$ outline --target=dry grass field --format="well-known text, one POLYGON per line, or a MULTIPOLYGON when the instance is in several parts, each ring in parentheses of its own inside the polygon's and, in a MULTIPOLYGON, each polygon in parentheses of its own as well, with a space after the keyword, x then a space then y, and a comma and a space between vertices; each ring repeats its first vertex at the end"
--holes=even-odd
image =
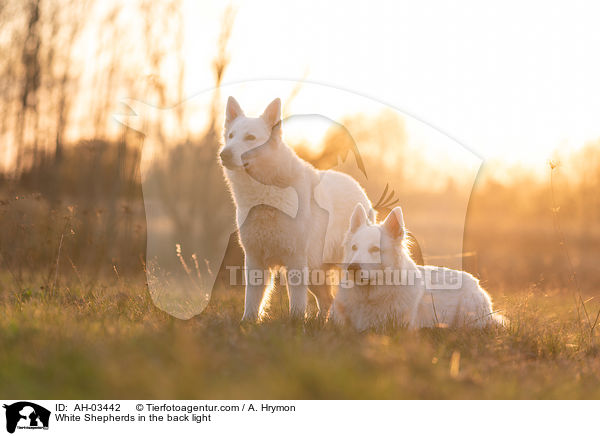
POLYGON ((465 329, 441 329, 358 334, 309 321, 305 326, 292 325, 281 315, 279 295, 274 296, 271 319, 262 325, 239 325, 244 298, 238 293, 220 293, 201 316, 189 321, 176 320, 155 308, 143 286, 117 282, 109 286, 85 290, 78 286, 65 286, 49 294, 36 287, 2 292, 0 303, 0 396, 7 398, 103 398, 240 399, 245 398, 314 399, 579 399, 600 397, 600 348, 597 335, 580 328, 572 300, 559 291, 496 297, 497 304, 511 321, 510 327, 480 331, 465 329))
MULTIPOLYGON (((470 202, 464 237, 464 249, 477 255, 465 259, 465 268, 479 277, 510 325, 486 330, 446 329, 357 333, 342 331, 309 319, 305 325, 292 325, 287 318, 287 296, 278 290, 272 297, 268 320, 261 325, 241 325, 243 288, 222 286, 214 290, 207 310, 188 321, 177 320, 154 306, 150 298, 143 269, 146 231, 140 185, 133 160, 130 179, 112 179, 109 175, 130 165, 111 157, 108 145, 102 159, 90 158, 89 144, 80 158, 76 146, 53 178, 41 169, 14 180, 3 180, 0 208, 0 392, 2 398, 206 398, 356 399, 365 398, 431 399, 537 399, 600 398, 600 340, 597 262, 599 242, 596 212, 589 212, 597 191, 583 192, 579 184, 565 184, 567 167, 560 174, 553 202, 547 181, 541 179, 532 184, 487 182, 475 186, 470 202)), ((418 212, 420 194, 404 194, 403 201, 418 212)), ((426 241, 435 235, 440 224, 432 216, 430 233, 419 234, 426 241)), ((426 209, 414 218, 429 223, 426 209)))

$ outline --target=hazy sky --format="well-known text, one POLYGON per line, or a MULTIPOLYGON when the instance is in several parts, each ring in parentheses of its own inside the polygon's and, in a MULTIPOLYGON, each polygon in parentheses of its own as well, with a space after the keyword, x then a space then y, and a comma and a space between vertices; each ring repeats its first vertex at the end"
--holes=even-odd
MULTIPOLYGON (((232 61, 225 77, 225 84, 257 78, 301 79, 345 89, 384 102, 444 132, 483 156, 527 163, 544 162, 555 148, 577 147, 600 136, 600 64, 597 50, 600 46, 599 5, 592 2, 518 1, 487 2, 371 1, 353 5, 348 2, 325 2, 319 1, 283 2, 261 0, 235 3, 237 14, 230 47, 232 61)), ((211 87, 210 65, 224 7, 217 3, 190 1, 185 6, 188 66, 186 87, 189 95, 211 87)), ((257 112, 274 97, 265 95, 261 101, 249 102, 257 112)), ((339 104, 339 115, 355 110, 339 104)), ((313 102, 318 113, 318 96, 305 96, 313 102)))

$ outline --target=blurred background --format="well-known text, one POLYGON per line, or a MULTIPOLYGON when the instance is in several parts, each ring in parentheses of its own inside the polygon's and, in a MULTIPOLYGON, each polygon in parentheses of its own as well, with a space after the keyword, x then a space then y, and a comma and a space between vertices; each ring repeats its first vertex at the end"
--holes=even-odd
MULTIPOLYGON (((280 19, 267 26, 248 4, 226 6, 174 0, 118 2, 55 0, 26 0, 19 2, 0 1, 0 261, 1 287, 42 290, 73 282, 87 288, 116 281, 145 283, 147 225, 142 186, 142 172, 160 201, 175 242, 190 234, 202 246, 216 232, 229 232, 233 212, 220 168, 215 163, 221 139, 222 114, 227 96, 220 88, 239 79, 245 70, 253 78, 272 78, 270 65, 279 64, 281 76, 294 77, 285 94, 241 101, 248 113, 258 115, 271 99, 280 96, 288 113, 320 112, 321 102, 303 81, 324 79, 323 71, 336 68, 358 48, 381 60, 379 70, 384 78, 398 66, 411 41, 403 40, 394 54, 384 47, 364 47, 355 33, 325 49, 308 34, 305 41, 286 37, 285 27, 310 25, 315 9, 274 10, 280 19), (152 120, 153 144, 147 144, 147 130, 129 128, 113 120, 114 113, 130 113, 121 100, 133 97, 160 108, 170 108, 169 115, 152 120), (199 206, 194 201, 199 189, 214 193, 199 206), (311 60, 293 47, 314 47, 316 57, 311 60), (180 103, 206 89, 198 105, 180 103)), ((326 123, 287 138, 299 155, 320 168, 331 168, 353 155, 348 153, 348 140, 358 143, 369 177, 367 192, 384 214, 396 203, 406 209, 407 221, 426 250, 426 262, 449 265, 457 258, 495 294, 574 289, 593 295, 600 277, 596 261, 600 254, 600 135, 597 122, 574 106, 572 120, 539 119, 523 128, 532 132, 513 140, 499 131, 497 143, 482 143, 478 153, 487 158, 480 170, 476 153, 466 162, 452 149, 444 151, 418 122, 393 110, 374 110, 340 104, 332 107, 330 117, 342 125, 326 123), (456 242, 443 244, 445 236, 459 232, 463 243, 457 252, 456 242), (447 228, 450 219, 462 221, 467 207, 465 229, 447 228), (433 213, 430 204, 444 204, 445 214, 433 213), (564 140, 563 128, 574 132, 564 140)), ((490 105, 471 110, 491 119, 505 109, 491 73, 473 84, 473 89, 490 89, 490 105)), ((360 89, 362 83, 376 84, 385 80, 365 75, 360 63, 341 71, 360 89)), ((220 267, 190 257, 193 250, 186 251, 186 263, 200 276, 218 273, 220 267)), ((458 133, 473 150, 490 123, 471 122, 474 134, 458 133)), ((408 12, 427 15, 427 11, 390 11, 381 28, 393 28, 395 19, 410 21, 408 12)), ((522 111, 534 110, 531 101, 543 106, 548 101, 531 94, 524 99, 522 111)), ((361 10, 351 13, 342 28, 358 28, 361 10)), ((432 83, 421 104, 435 106, 436 84, 432 83)), ((531 49, 524 43, 523 52, 515 50, 517 60, 531 49)), ((547 90, 551 90, 554 70, 549 69, 547 90)), ((326 26, 327 18, 320 17, 315 26, 326 26)), ((411 83, 409 73, 396 80, 411 83)))

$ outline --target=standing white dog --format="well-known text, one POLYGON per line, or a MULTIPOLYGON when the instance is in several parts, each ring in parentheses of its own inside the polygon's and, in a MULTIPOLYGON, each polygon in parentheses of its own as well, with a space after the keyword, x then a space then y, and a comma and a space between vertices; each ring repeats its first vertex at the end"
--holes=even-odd
MULTIPOLYGON (((291 316, 303 318, 306 310, 308 285, 307 278, 311 270, 317 269, 326 272, 343 259, 342 244, 348 221, 356 204, 360 204, 367 210, 371 210, 370 202, 359 184, 349 176, 335 171, 319 171, 298 157, 283 141, 281 135, 281 104, 279 99, 274 100, 259 118, 246 117, 235 99, 229 96, 226 110, 225 145, 219 155, 236 205, 236 219, 245 256, 246 282, 244 320, 257 321, 262 313, 262 305, 267 299, 264 294, 270 277, 261 277, 260 272, 286 267, 291 316)), ((329 284, 310 284, 310 290, 317 299, 320 316, 327 317, 333 298, 329 284)))
POLYGON ((444 325, 482 327, 491 323, 502 322, 502 317, 493 314, 491 300, 476 278, 466 272, 431 266, 418 266, 410 257, 405 240, 406 233, 401 207, 394 208, 382 224, 377 225, 370 221, 362 205, 357 205, 350 220, 350 226, 344 242, 345 255, 344 260, 348 272, 355 275, 349 286, 341 286, 333 303, 332 318, 337 324, 349 324, 361 331, 371 328, 381 328, 387 325, 406 325, 410 328, 439 326, 444 325))

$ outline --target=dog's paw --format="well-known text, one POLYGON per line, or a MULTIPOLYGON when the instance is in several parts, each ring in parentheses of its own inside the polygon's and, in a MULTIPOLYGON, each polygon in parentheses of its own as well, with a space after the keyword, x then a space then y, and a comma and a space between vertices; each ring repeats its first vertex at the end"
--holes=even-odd
POLYGON ((258 314, 250 314, 244 313, 239 323, 245 325, 258 324, 260 320, 258 314))

